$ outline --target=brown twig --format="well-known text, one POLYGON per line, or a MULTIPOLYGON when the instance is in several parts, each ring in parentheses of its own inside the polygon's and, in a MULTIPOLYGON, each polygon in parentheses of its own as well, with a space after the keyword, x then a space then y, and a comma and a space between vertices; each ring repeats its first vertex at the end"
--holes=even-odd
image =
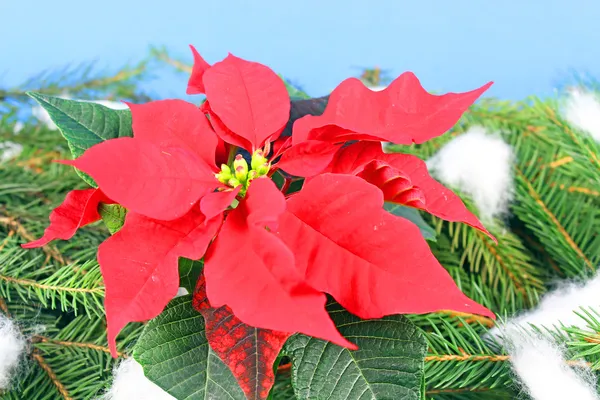
POLYGON ((549 217, 556 227, 567 243, 590 269, 595 270, 594 266, 575 242, 557 218, 548 208, 529 180, 527 178, 517 167, 516 170, 517 175, 522 179, 526 186, 530 195, 535 201, 545 214, 549 217))
MULTIPOLYGON (((32 338, 32 340, 37 343, 47 343, 67 347, 72 347, 85 348, 110 354, 110 349, 107 347, 98 345, 91 343, 81 342, 63 341, 57 340, 39 335, 37 335, 32 338)), ((128 358, 127 354, 121 352, 117 352, 117 356, 124 358, 128 358)))
POLYGON ((46 373, 49 377, 61 395, 65 400, 74 400, 69 394, 65 386, 61 383, 56 375, 50 366, 46 362, 42 355, 38 351, 34 351, 32 355, 34 359, 46 373))
POLYGON ((36 281, 27 279, 22 279, 16 278, 0 275, 0 280, 3 281, 16 284, 23 286, 30 286, 38 289, 53 290, 61 291, 82 293, 97 294, 103 294, 103 288, 99 287, 91 289, 79 288, 74 288, 61 286, 41 284, 36 281))
MULTIPOLYGON (((30 242, 35 240, 36 238, 28 232, 24 226, 15 218, 10 216, 5 215, 0 217, 0 224, 1 224, 16 232, 20 236, 24 239, 30 242)), ((47 256, 53 259, 63 265, 65 265, 70 262, 64 258, 57 249, 49 245, 47 245, 42 247, 42 249, 47 256)))
POLYGON ((482 325, 490 328, 495 325, 495 321, 487 317, 466 313, 454 311, 443 311, 451 317, 457 317, 463 319, 465 323, 469 324, 474 323, 479 323, 482 325))
POLYGON ((4 298, 0 297, 0 309, 5 315, 9 317, 10 316, 10 312, 4 298))
MULTIPOLYGON (((473 355, 462 352, 464 353, 460 355, 449 354, 441 355, 430 355, 425 357, 425 362, 450 362, 454 361, 473 362, 481 361, 494 362, 505 362, 510 360, 512 358, 508 355, 473 355)), ((565 363, 570 366, 580 366, 584 365, 589 366, 592 364, 583 361, 573 360, 569 360, 565 363)))

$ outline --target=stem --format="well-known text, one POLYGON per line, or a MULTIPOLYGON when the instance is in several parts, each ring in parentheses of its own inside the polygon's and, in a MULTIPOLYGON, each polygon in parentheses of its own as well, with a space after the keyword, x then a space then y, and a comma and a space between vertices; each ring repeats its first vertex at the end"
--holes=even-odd
POLYGON ((281 192, 285 195, 287 191, 290 187, 292 182, 292 179, 290 178, 285 178, 284 184, 283 185, 281 189, 281 192))
POLYGON ((227 165, 231 165, 236 155, 238 147, 236 146, 231 146, 229 152, 228 156, 227 165))

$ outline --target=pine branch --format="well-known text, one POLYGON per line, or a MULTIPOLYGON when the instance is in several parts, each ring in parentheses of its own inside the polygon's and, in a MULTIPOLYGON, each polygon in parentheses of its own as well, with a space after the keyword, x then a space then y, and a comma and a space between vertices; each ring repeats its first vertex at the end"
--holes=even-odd
POLYGON ((192 71, 192 65, 180 60, 176 59, 169 55, 168 50, 164 47, 152 47, 150 51, 151 57, 164 64, 168 65, 176 70, 176 71, 190 75, 192 71))
MULTIPOLYGON (((440 315, 432 315, 421 318, 419 326, 423 331, 429 345, 429 350, 425 360, 427 394, 438 398, 437 394, 459 393, 477 391, 504 392, 513 385, 513 375, 510 364, 510 357, 501 343, 490 337, 483 339, 487 330, 485 326, 474 324, 457 324, 440 315)), ((588 321, 589 328, 584 330, 573 328, 561 328, 532 326, 523 333, 531 332, 549 337, 567 345, 567 365, 578 367, 583 364, 596 369, 600 364, 600 345, 591 341, 590 331, 600 327, 600 314, 588 310, 587 316, 592 322, 588 321)))
POLYGON ((56 388, 58 392, 63 399, 68 400, 73 400, 69 393, 65 387, 60 381, 53 370, 48 364, 41 354, 37 351, 34 351, 32 355, 33 358, 38 364, 46 374, 56 388))
MULTIPOLYGON (((118 361, 112 358, 107 345, 105 319, 94 316, 90 317, 84 315, 73 318, 63 313, 58 319, 52 310, 27 308, 18 302, 9 302, 8 306, 14 319, 19 323, 25 333, 30 332, 32 341, 31 352, 32 363, 26 371, 26 375, 21 377, 14 388, 3 395, 2 399, 37 399, 58 398, 91 399, 95 398, 110 386, 113 368, 118 361), (43 326, 43 335, 39 332, 43 326)), ((120 358, 129 357, 129 351, 141 333, 141 324, 129 324, 118 337, 117 342, 120 358)))
POLYGON ((93 261, 80 264, 69 264, 57 269, 48 266, 40 268, 40 258, 27 258, 29 251, 14 247, 10 247, 0 252, 0 296, 10 300, 16 297, 25 302, 39 302, 45 307, 58 308, 64 311, 71 311, 76 314, 84 312, 91 317, 95 315, 100 317, 104 315, 103 306, 104 288, 99 265, 93 261))
POLYGON ((148 96, 138 90, 139 83, 143 80, 148 78, 148 61, 144 60, 133 66, 126 66, 114 72, 96 72, 95 63, 82 64, 78 66, 67 66, 55 71, 45 71, 16 87, 8 89, 0 89, 0 101, 29 102, 26 91, 33 90, 50 95, 68 95, 86 99, 92 99, 100 97, 107 99, 149 100, 148 96))

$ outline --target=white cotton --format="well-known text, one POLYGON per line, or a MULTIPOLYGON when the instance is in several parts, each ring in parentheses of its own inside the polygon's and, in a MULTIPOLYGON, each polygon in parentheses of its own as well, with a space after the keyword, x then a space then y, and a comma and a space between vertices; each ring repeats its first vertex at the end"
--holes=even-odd
POLYGON ((17 371, 19 363, 26 348, 26 340, 12 320, 11 320, 0 313, 0 389, 5 389, 9 387, 13 374, 17 371))
POLYGON ((129 109, 128 108, 127 104, 123 103, 124 102, 119 102, 104 100, 97 100, 91 101, 83 100, 79 100, 77 101, 87 102, 91 102, 102 105, 109 108, 117 110, 129 109))
POLYGON ((513 368, 524 388, 534 400, 563 400, 567 399, 588 400, 599 400, 594 387, 594 378, 589 368, 578 367, 574 368, 568 365, 561 349, 553 343, 542 337, 530 337, 524 333, 512 335, 508 346, 513 368))
POLYGON ((600 142, 600 100, 595 93, 576 88, 572 88, 569 93, 564 111, 564 116, 569 123, 581 130, 589 133, 596 141, 600 142))
POLYGON ((512 170, 513 152, 511 147, 498 136, 487 133, 482 127, 473 127, 467 132, 455 138, 440 149, 427 163, 428 168, 433 175, 446 185, 455 188, 472 197, 482 219, 487 220, 507 213, 509 203, 513 195, 513 183, 512 170))
POLYGON ((20 133, 25 126, 23 122, 19 121, 18 121, 14 124, 13 128, 13 132, 15 135, 20 133))
POLYGON ((21 144, 8 141, 0 142, 0 163, 7 161, 20 155, 23 149, 23 147, 21 144))
MULTIPOLYGON (((526 328, 531 324, 548 328, 564 326, 574 326, 582 328, 587 327, 587 323, 575 313, 583 307, 596 307, 600 306, 600 272, 594 278, 582 283, 572 282, 564 283, 556 289, 544 295, 536 308, 513 318, 509 322, 507 326, 512 327, 519 327, 526 328)), ((494 328, 487 333, 492 336, 498 336, 505 330, 511 328, 494 328)))
POLYGON ((131 357, 122 361, 117 367, 114 372, 114 378, 112 386, 108 392, 103 396, 102 400, 132 400, 136 399, 153 400, 175 400, 175 398, 163 390, 158 386, 145 377, 142 366, 131 357))
MULTIPOLYGON (((58 128, 51 119, 49 115, 43 107, 39 106, 34 106, 32 109, 32 115, 36 118, 42 123, 50 130, 57 130, 58 128)), ((126 109, 129 107, 124 103, 105 100, 96 100, 92 101, 88 100, 76 100, 83 102, 96 103, 112 109, 118 110, 122 109, 126 109)), ((67 96, 61 96, 61 98, 66 99, 72 99, 67 96)))

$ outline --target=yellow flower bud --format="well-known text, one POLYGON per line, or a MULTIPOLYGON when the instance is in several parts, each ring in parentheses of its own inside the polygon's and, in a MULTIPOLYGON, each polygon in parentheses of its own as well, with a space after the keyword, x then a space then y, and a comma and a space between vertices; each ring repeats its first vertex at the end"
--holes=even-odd
POLYGON ((215 175, 218 181, 224 184, 227 184, 229 180, 233 177, 232 174, 231 170, 229 166, 225 164, 221 164, 221 172, 216 174, 215 175))
POLYGON ((244 182, 247 180, 248 172, 248 164, 242 155, 238 154, 235 159, 233 164, 235 177, 239 182, 244 182))

